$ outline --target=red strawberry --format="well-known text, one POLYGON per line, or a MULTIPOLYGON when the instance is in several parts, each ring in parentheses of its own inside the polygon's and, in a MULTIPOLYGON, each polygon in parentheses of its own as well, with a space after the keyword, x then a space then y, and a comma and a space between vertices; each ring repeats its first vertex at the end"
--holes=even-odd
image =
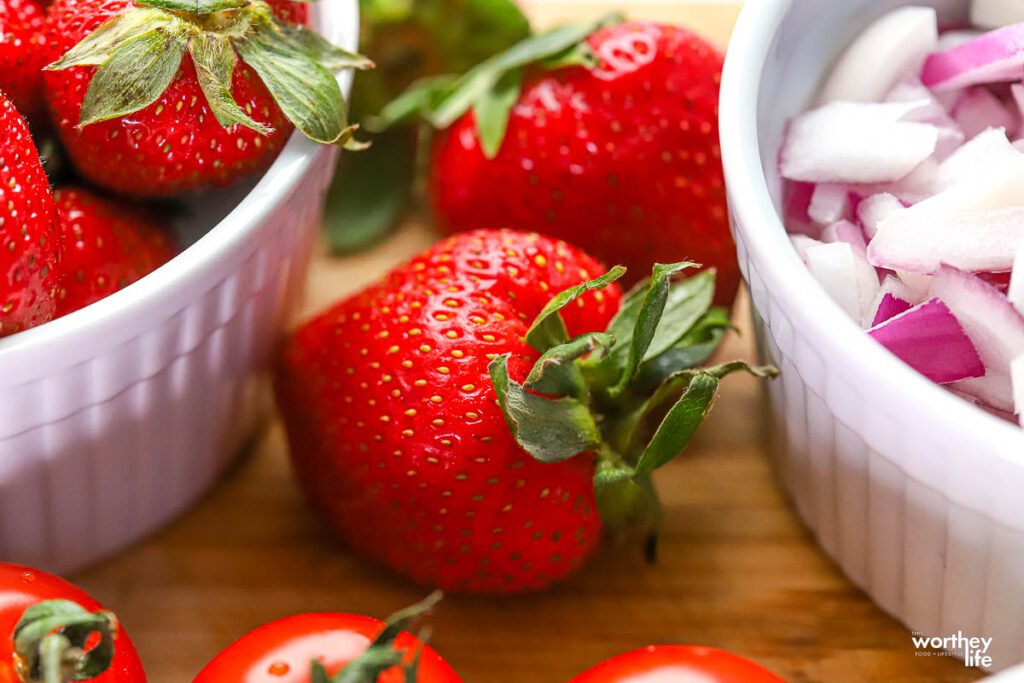
POLYGON ((33 114, 40 110, 42 105, 43 68, 47 63, 41 31, 45 18, 45 9, 38 0, 0 0, 0 89, 22 113, 33 114))
MULTIPOLYGON (((596 261, 559 240, 516 232, 478 231, 450 238, 393 271, 384 280, 308 322, 287 342, 280 359, 276 388, 299 480, 319 512, 350 546, 418 581, 447 589, 498 592, 539 589, 577 569, 597 545, 604 527, 597 508, 614 525, 652 511, 645 492, 646 470, 637 469, 629 437, 640 420, 631 409, 642 404, 659 379, 691 364, 681 361, 680 348, 698 363, 697 340, 713 349, 728 322, 721 311, 708 310, 714 286, 712 273, 668 288, 669 269, 659 270, 645 307, 643 291, 620 309, 621 292, 612 281, 622 269, 588 285, 597 290, 560 298, 561 316, 544 307, 558 292, 590 280, 603 270, 596 261), (645 342, 658 357, 630 367, 630 349, 645 342), (606 334, 592 334, 608 328, 623 340, 616 346, 606 334), (543 351, 544 358, 524 388, 522 384, 543 351), (656 324, 662 308, 668 325, 656 324)), ((696 425, 669 425, 686 440, 696 425)))
POLYGON ((60 243, 59 223, 49 185, 27 126, 11 102, 0 95, 0 176, 0 336, 5 336, 43 323, 53 318, 56 306, 57 273, 60 243))
MULTIPOLYGON (((685 28, 649 23, 624 23, 598 29, 585 40, 597 61, 596 65, 529 71, 502 138, 504 106, 482 107, 483 92, 472 110, 439 106, 435 123, 442 127, 455 122, 440 135, 434 148, 430 187, 436 218, 443 230, 450 232, 486 227, 511 227, 546 233, 579 245, 599 257, 626 265, 638 278, 656 261, 689 259, 719 269, 718 303, 730 304, 738 288, 739 274, 729 227, 718 136, 717 108, 722 52, 685 28), (486 130, 492 149, 487 151, 477 127, 486 130), (468 112, 456 121, 451 113, 468 112)), ((514 95, 518 70, 492 74, 505 86, 491 101, 514 95)))
MULTIPOLYGON (((163 9, 160 0, 56 0, 49 10, 47 32, 52 58, 61 58, 46 75, 46 96, 61 137, 77 170, 94 182, 127 195, 158 196, 227 184, 268 167, 287 139, 295 121, 306 134, 319 141, 342 144, 351 141, 351 129, 345 121, 344 101, 330 68, 367 67, 368 61, 331 46, 303 26, 308 16, 305 5, 285 0, 256 1, 246 8, 223 10, 217 16, 163 9)), ((234 0, 214 0, 202 4, 230 7, 234 0)))
POLYGON ((54 198, 60 215, 63 237, 62 268, 65 273, 58 303, 58 315, 65 315, 101 299, 140 279, 174 257, 176 251, 161 222, 143 209, 101 198, 84 189, 65 188, 55 191, 54 198))

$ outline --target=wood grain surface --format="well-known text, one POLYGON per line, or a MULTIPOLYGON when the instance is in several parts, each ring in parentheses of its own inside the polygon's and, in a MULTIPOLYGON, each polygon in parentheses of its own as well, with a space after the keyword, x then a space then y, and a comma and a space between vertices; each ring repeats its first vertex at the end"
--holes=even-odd
MULTIPOLYGON (((578 575, 545 594, 507 599, 449 596, 435 614, 433 642, 469 683, 561 683, 604 658, 651 643, 686 642, 718 646, 755 659, 790 681, 973 681, 982 676, 952 658, 915 656, 909 633, 854 588, 821 553, 777 491, 765 458, 765 407, 756 381, 736 376, 725 383, 715 411, 683 459, 658 474, 657 485, 665 505, 665 524, 659 562, 650 567, 633 546, 608 546, 578 575)), ((222 484, 191 512, 154 537, 107 563, 72 577, 117 612, 139 647, 153 683, 187 683, 219 650, 250 629, 275 618, 308 611, 347 611, 382 616, 421 597, 424 591, 355 556, 335 542, 308 511, 290 476, 281 427, 274 421, 222 484)), ((317 260, 310 280, 307 313, 359 288, 436 239, 425 224, 413 219, 376 249, 359 257, 317 260)), ((536 0, 526 6, 540 24, 628 6, 632 15, 689 23, 725 44, 737 10, 736 5, 656 2, 583 3, 536 0)), ((722 356, 751 358, 752 344, 745 304, 740 304, 736 318, 742 334, 731 338, 722 356)))

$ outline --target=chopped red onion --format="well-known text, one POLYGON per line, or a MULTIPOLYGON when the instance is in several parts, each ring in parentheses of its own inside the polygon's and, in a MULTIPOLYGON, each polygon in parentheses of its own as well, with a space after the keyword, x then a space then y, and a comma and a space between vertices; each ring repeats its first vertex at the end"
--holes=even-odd
POLYGON ((902 313, 871 329, 869 335, 910 366, 936 383, 944 384, 984 376, 985 369, 973 345, 948 307, 936 298, 902 313))

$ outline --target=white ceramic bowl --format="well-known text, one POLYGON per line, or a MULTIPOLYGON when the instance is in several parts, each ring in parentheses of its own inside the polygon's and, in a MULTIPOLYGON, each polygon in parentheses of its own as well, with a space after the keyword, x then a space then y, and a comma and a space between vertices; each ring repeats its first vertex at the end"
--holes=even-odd
MULTIPOLYGON (((741 266, 753 300, 761 355, 781 368, 782 376, 769 388, 774 417, 774 462, 779 478, 827 553, 884 609, 924 634, 992 637, 993 669, 1024 661, 1024 433, 932 385, 874 343, 820 289, 791 247, 778 213, 781 186, 776 160, 786 120, 804 108, 831 61, 869 21, 891 8, 911 3, 893 0, 758 0, 747 2, 732 38, 722 83, 721 138, 733 224, 741 266)), ((967 4, 964 0, 928 1, 939 9, 943 21, 964 23, 967 4)))
MULTIPOLYGON (((296 132, 266 174, 252 183, 199 199, 177 222, 182 241, 192 244, 168 264, 137 283, 85 309, 34 329, 0 340, 0 558, 56 571, 70 571, 98 560, 145 536, 189 507, 217 480, 263 417, 268 404, 265 378, 270 354, 301 293, 336 156, 334 149, 316 145, 296 132)), ((315 24, 328 39, 350 50, 357 49, 358 0, 332 0, 312 5, 315 24)), ((352 75, 343 75, 342 86, 348 90, 352 75)))

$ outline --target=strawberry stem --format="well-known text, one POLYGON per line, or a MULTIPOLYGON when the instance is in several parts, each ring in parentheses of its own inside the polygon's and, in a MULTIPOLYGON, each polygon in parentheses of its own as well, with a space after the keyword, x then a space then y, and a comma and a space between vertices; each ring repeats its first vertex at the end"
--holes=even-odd
POLYGON ((730 324, 724 311, 712 307, 715 272, 709 269, 683 281, 674 276, 698 265, 687 262, 654 266, 652 277, 629 293, 607 331, 569 339, 559 310, 589 291, 606 287, 625 273, 619 266, 606 275, 557 294, 539 315, 525 338, 541 355, 523 385, 508 376, 507 355, 493 360, 489 367, 499 402, 516 442, 541 463, 561 462, 587 451, 598 454, 594 477, 595 497, 604 523, 614 531, 633 531, 656 536, 661 509, 651 482, 651 473, 681 454, 711 408, 722 378, 741 370, 765 379, 777 375, 775 367, 752 367, 741 361, 705 368, 696 367, 716 350, 730 324))

